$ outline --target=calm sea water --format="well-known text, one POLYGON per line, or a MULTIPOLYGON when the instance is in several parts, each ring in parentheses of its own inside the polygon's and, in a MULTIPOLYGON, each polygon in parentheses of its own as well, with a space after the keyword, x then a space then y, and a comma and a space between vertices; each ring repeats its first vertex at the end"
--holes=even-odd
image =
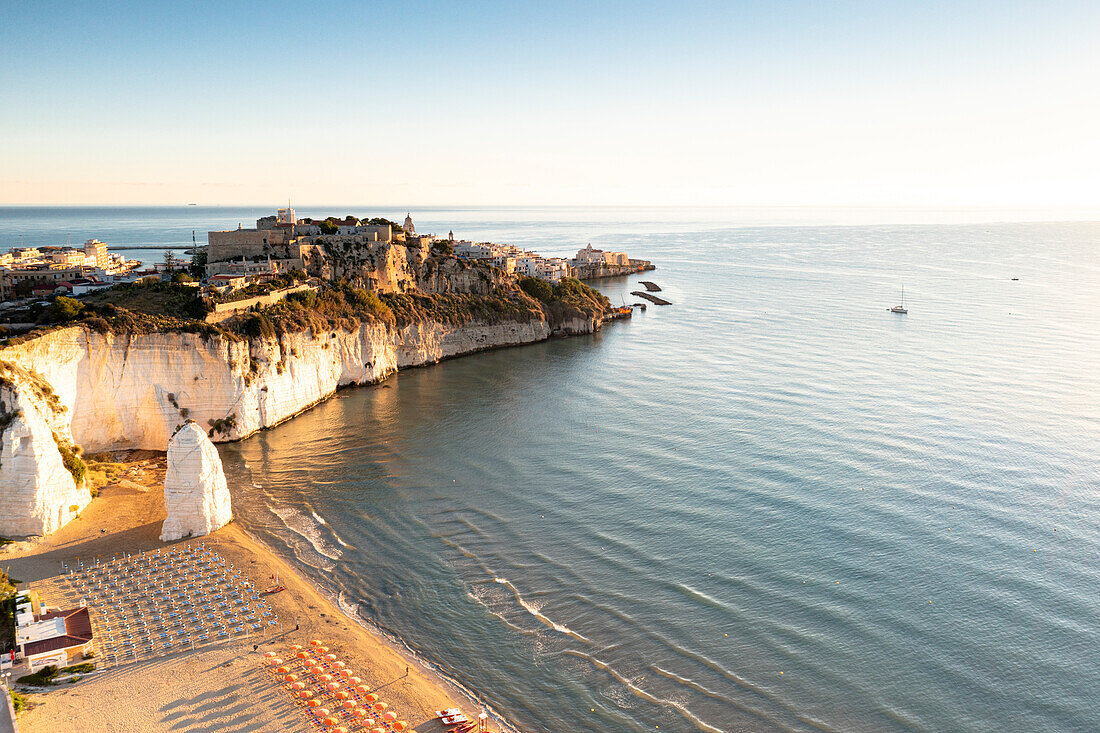
MULTIPOLYGON (((1097 223, 980 224, 980 212, 920 225, 917 213, 881 215, 903 223, 842 226, 831 213, 614 210, 414 211, 421 229, 524 243, 548 253, 566 253, 590 241, 655 261, 656 272, 599 284, 614 302, 633 302, 639 278, 657 281, 674 306, 655 307, 591 336, 485 353, 399 374, 381 385, 351 389, 286 424, 222 449, 240 523, 293 560, 349 611, 396 636, 522 731, 1084 731, 1100 729, 1100 239, 1097 223), (888 314, 904 283, 909 316, 888 314)), ((61 233, 77 219, 93 222, 76 237, 168 245, 264 214, 264 210, 0 210, 0 234, 61 233)))

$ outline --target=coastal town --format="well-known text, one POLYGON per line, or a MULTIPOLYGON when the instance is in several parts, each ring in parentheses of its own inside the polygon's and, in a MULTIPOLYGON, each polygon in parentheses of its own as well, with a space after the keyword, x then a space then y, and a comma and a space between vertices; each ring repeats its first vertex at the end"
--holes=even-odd
MULTIPOLYGON (((82 246, 17 246, 0 256, 0 514, 0 680, 31 726, 52 729, 109 729, 116 706, 88 708, 80 704, 83 693, 115 695, 116 683, 153 664, 165 674, 207 688, 192 672, 196 661, 219 670, 217 679, 247 679, 260 703, 247 710, 261 730, 358 731, 396 733, 410 728, 461 733, 499 729, 499 721, 351 622, 292 569, 234 526, 232 499, 215 442, 237 440, 286 420, 349 385, 378 383, 403 368, 476 351, 598 331, 604 322, 631 316, 631 307, 614 305, 582 281, 652 270, 652 263, 586 245, 572 258, 548 257, 519 246, 418 233, 409 214, 401 224, 382 218, 299 219, 290 207, 256 220, 254 227, 212 231, 178 258, 165 246, 162 261, 149 264, 123 256, 149 246, 110 252, 106 242, 91 238, 82 246), (412 683, 395 692, 387 688, 396 680, 412 683)), ((228 729, 233 721, 218 717, 214 729, 228 729)))
MULTIPOLYGON (((654 268, 649 261, 632 259, 624 252, 606 251, 587 245, 572 258, 548 257, 515 245, 455 239, 453 231, 444 236, 417 233, 410 214, 401 225, 381 218, 330 217, 323 220, 297 219, 295 210, 289 207, 257 220, 254 227, 208 232, 208 245, 190 248, 191 261, 175 258, 173 249, 165 247, 164 260, 150 266, 108 250, 108 244, 91 238, 80 248, 66 246, 13 247, 0 255, 0 301, 8 304, 60 295, 78 297, 124 284, 184 278, 217 298, 286 278, 289 273, 303 273, 330 281, 345 275, 331 254, 358 248, 382 248, 398 245, 410 251, 451 253, 460 260, 490 266, 507 275, 536 278, 555 284, 566 278, 589 280, 626 275, 654 268)), ((383 291, 401 290, 397 283, 376 280, 363 283, 368 289, 383 291)))

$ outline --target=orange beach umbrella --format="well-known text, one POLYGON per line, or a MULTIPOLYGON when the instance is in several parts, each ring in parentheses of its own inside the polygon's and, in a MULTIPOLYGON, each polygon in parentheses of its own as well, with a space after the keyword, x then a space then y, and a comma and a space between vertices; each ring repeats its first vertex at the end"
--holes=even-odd
POLYGON ((304 683, 300 682, 293 682, 291 686, 292 690, 301 690, 305 688, 305 687, 304 683))
POLYGON ((369 702, 375 702, 379 700, 379 696, 374 693, 369 693, 365 695, 365 699, 369 702))
POLYGON ((331 654, 325 654, 323 658, 324 659, 328 661, 333 661, 337 660, 335 655, 330 653, 331 654))
POLYGON ((381 712, 386 710, 390 706, 384 702, 376 702, 373 706, 375 710, 381 712))
POLYGON ((269 652, 265 652, 263 656, 270 659, 276 657, 276 652, 272 651, 267 651, 269 652))
POLYGON ((328 717, 331 715, 331 711, 327 708, 322 707, 312 711, 319 717, 328 717))
POLYGON ((322 642, 318 639, 314 639, 310 641, 310 645, 313 646, 321 646, 322 642))
POLYGON ((289 648, 293 651, 299 651, 303 649, 304 648, 300 645, 295 644, 289 648))
POLYGON ((335 682, 330 682, 324 687, 330 691, 336 691, 340 689, 340 685, 335 682))
POLYGON ((335 693, 335 697, 340 700, 346 700, 350 697, 349 693, 343 691, 335 693))
POLYGON ((392 727, 397 731, 404 731, 408 727, 408 723, 402 720, 398 720, 394 722, 392 727))
POLYGON ((383 713, 382 718, 386 721, 391 723, 397 720, 396 714, 391 711, 387 711, 383 713))
POLYGON ((343 702, 343 707, 348 710, 352 710, 356 708, 357 702, 353 700, 347 700, 343 702))

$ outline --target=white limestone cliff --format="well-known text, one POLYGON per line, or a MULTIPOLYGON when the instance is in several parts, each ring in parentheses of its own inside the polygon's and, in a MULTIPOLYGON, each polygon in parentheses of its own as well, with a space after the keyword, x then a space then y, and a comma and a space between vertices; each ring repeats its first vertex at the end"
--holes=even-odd
POLYGON ((11 537, 46 535, 55 531, 72 519, 87 505, 91 498, 82 478, 78 483, 64 464, 57 441, 70 442, 65 422, 57 419, 58 408, 9 365, 4 364, 0 372, 0 535, 11 537))
MULTIPOLYGON (((178 427, 190 418, 215 441, 237 440, 281 422, 328 398, 341 386, 378 382, 400 369, 484 350, 545 340, 551 336, 551 325, 543 318, 526 321, 452 325, 426 319, 399 328, 376 322, 314 334, 307 330, 271 338, 237 339, 180 332, 104 334, 81 327, 61 328, 0 350, 0 360, 33 375, 56 394, 57 410, 50 411, 39 405, 24 410, 23 423, 13 422, 4 433, 3 456, 0 514, 12 517, 0 526, 0 534, 15 535, 50 533, 76 515, 69 508, 87 504, 87 491, 77 490, 64 468, 49 429, 93 452, 123 448, 163 450, 178 427), (31 443, 12 442, 13 431, 35 431, 31 443), (18 485, 19 502, 8 501, 18 485)), ((589 333, 600 328, 601 319, 575 319, 560 325, 555 334, 589 333)), ((29 398, 20 386, 6 402, 29 398)))
POLYGON ((187 420, 174 434, 168 444, 164 496, 167 516, 163 523, 160 539, 167 542, 193 536, 207 535, 232 520, 231 498, 217 450, 206 434, 194 421, 187 420))

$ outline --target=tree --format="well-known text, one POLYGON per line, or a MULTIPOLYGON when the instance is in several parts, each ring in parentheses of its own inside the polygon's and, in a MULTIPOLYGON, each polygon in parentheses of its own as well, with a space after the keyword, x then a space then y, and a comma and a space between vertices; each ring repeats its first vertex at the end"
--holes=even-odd
POLYGON ((44 312, 43 316, 48 323, 59 323, 73 320, 78 317, 84 307, 83 303, 75 299, 59 295, 54 297, 50 305, 44 312))
POLYGON ((176 272, 172 277, 171 282, 178 284, 186 283, 190 283, 194 282, 194 278, 185 272, 176 272))
POLYGON ((338 231, 338 227, 333 221, 327 220, 320 223, 319 227, 322 233, 327 235, 336 234, 338 231))
POLYGON ((164 253, 164 259, 165 267, 167 272, 173 272, 176 268, 178 261, 174 254, 174 250, 168 248, 164 253))
POLYGON ((189 268, 191 275, 195 278, 200 279, 205 276, 207 260, 207 253, 206 249, 194 249, 189 268))

